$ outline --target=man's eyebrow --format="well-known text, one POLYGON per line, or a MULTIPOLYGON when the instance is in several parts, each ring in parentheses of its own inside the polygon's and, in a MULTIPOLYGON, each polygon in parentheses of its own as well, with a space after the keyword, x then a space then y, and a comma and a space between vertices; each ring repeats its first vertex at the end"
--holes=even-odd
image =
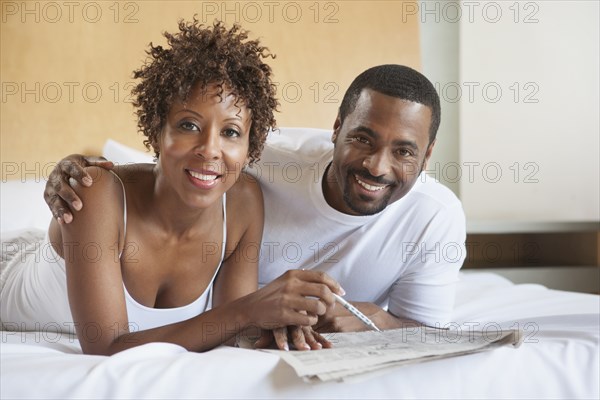
POLYGON ((396 140, 395 142, 394 140, 394 145, 398 147, 402 147, 406 146, 411 148, 416 151, 420 150, 419 149, 417 144, 416 143, 416 142, 408 140, 396 140))
MULTIPOLYGON (((354 129, 354 131, 364 133, 371 137, 371 138, 376 139, 380 136, 377 132, 366 126, 361 125, 354 129)), ((411 148, 416 151, 419 150, 418 146, 415 141, 407 140, 395 140, 392 145, 399 147, 403 146, 407 146, 411 148)))
POLYGON ((372 130, 372 129, 362 125, 360 125, 354 129, 355 132, 359 132, 364 133, 371 137, 371 138, 376 139, 380 136, 376 131, 372 130))

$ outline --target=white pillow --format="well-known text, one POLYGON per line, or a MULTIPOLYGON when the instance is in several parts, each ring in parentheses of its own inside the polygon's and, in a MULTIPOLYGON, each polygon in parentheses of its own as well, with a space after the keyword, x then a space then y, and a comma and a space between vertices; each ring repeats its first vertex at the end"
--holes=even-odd
POLYGON ((108 160, 121 165, 135 163, 154 163, 153 156, 150 152, 144 152, 127 146, 111 139, 108 139, 104 146, 102 155, 108 160))
POLYGON ((24 229, 33 228, 47 230, 52 216, 50 211, 43 198, 43 192, 47 181, 41 178, 36 180, 27 180, 23 181, 17 180, 4 182, 0 182, 0 230, 4 239, 5 233, 24 229))
MULTIPOLYGON (((3 234, 3 239, 10 234, 23 229, 36 228, 46 231, 52 217, 51 213, 43 198, 43 193, 46 182, 43 178, 33 180, 19 180, 0 182, 0 230, 3 234)), ((136 163, 154 163, 152 153, 140 151, 109 139, 104 145, 103 156, 109 160, 119 164, 136 163)))

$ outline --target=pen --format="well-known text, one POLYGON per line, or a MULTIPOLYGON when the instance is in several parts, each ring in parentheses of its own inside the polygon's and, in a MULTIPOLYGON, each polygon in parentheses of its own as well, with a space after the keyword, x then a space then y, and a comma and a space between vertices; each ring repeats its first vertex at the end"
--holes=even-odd
POLYGON ((336 300, 345 308, 351 313, 359 319, 366 325, 377 332, 381 332, 381 330, 367 317, 355 307, 340 296, 334 293, 333 294, 336 300))

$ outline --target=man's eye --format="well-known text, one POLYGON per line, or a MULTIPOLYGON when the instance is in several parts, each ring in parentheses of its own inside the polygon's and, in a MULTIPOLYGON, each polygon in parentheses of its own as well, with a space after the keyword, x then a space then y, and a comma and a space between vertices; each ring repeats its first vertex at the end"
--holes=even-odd
POLYGON ((397 154, 400 156, 404 157, 408 157, 413 155, 412 152, 406 149, 399 149, 398 151, 397 149, 397 154))
POLYGON ((233 129, 226 129, 224 132, 224 134, 228 137, 239 137, 240 135, 240 134, 237 130, 233 129))
POLYGON ((199 128, 193 123, 187 121, 183 121, 179 126, 184 130, 193 131, 199 131, 199 128))
POLYGON ((361 137, 357 137, 353 138, 354 141, 363 144, 369 144, 369 140, 367 138, 361 137))

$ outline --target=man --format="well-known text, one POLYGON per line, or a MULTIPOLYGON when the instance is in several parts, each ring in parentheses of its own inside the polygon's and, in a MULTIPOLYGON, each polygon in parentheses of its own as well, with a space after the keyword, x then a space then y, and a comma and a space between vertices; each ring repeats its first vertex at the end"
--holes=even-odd
MULTIPOLYGON (((271 134, 260 161, 250 172, 260 180, 265 201, 265 225, 259 267, 259 284, 263 286, 289 269, 317 269, 325 272, 337 280, 346 291, 345 297, 382 329, 398 328, 408 320, 442 328, 450 320, 454 299, 454 288, 459 270, 465 257, 465 218, 460 201, 444 186, 427 177, 424 171, 433 149, 440 120, 439 98, 432 84, 423 75, 408 67, 396 65, 383 65, 367 69, 353 81, 343 98, 330 140, 315 130, 300 129, 271 134)), ((81 181, 85 173, 78 164, 86 165, 78 155, 63 160, 49 181, 45 195, 54 215, 68 222, 71 218, 61 197, 72 203, 78 200, 59 176, 70 175, 81 181)), ((364 330, 368 328, 341 307, 336 307, 318 321, 317 329, 324 331, 364 330)))

